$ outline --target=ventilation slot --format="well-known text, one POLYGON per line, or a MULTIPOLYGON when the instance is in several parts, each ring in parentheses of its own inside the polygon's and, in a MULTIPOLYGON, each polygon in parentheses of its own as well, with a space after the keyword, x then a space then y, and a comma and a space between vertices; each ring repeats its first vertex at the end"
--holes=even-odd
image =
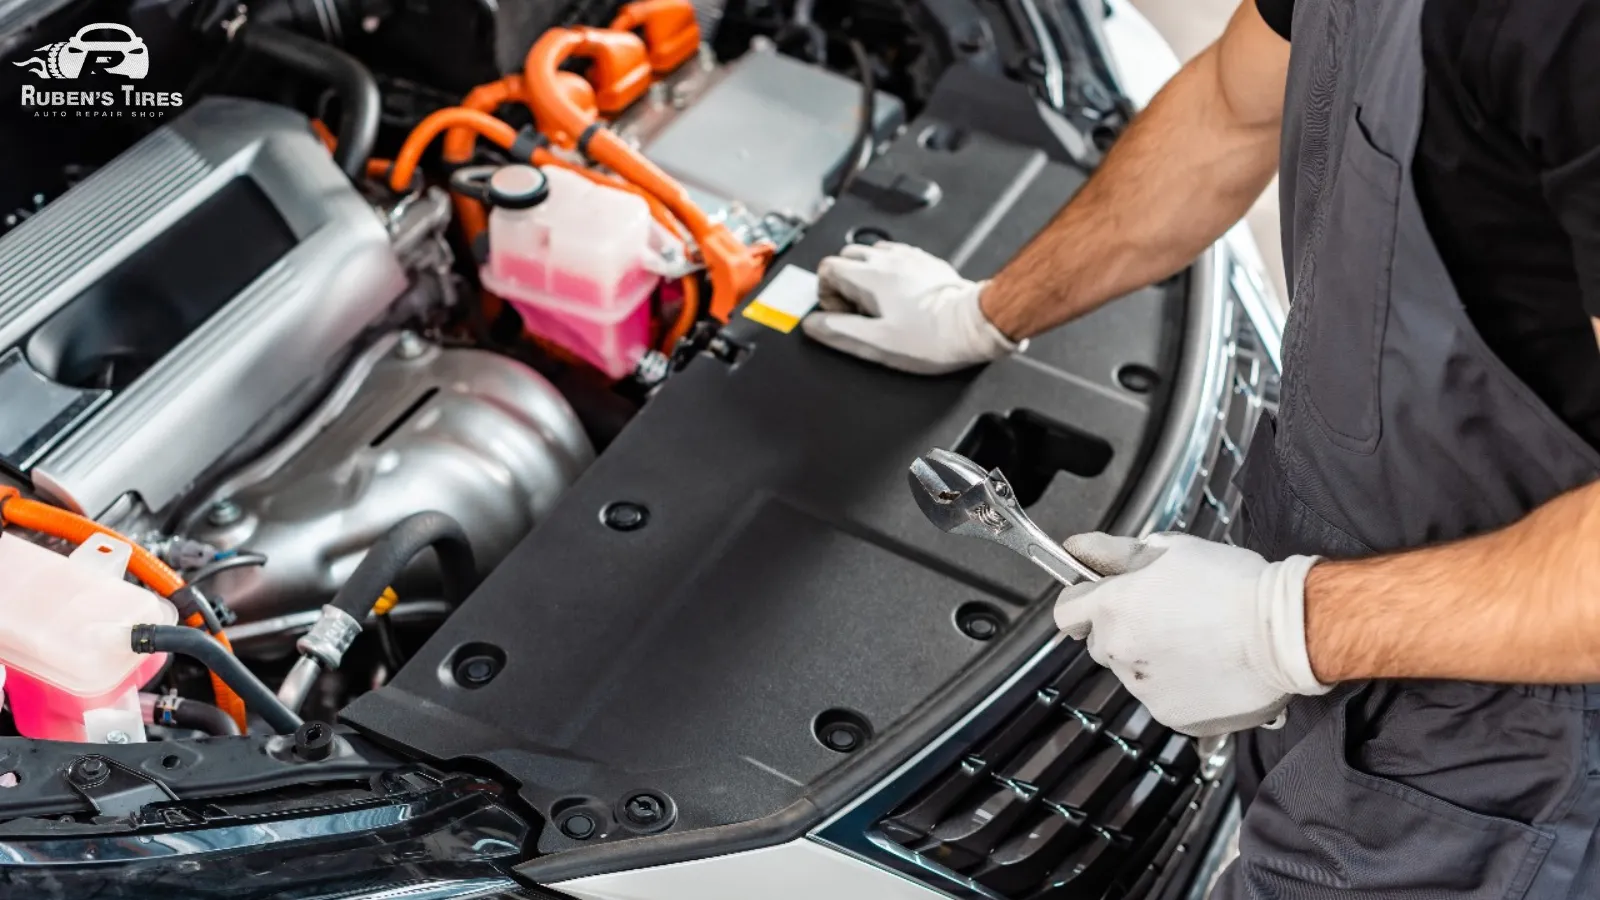
POLYGON ((1040 499, 1057 473, 1062 471, 1089 479, 1102 473, 1113 456, 1112 446, 1104 439, 1028 410, 1018 410, 1008 414, 990 413, 982 415, 958 442, 955 450, 987 469, 999 469, 1009 480, 1021 505, 1027 508, 1040 499))
POLYGON ((1202 780, 1195 741, 1159 725, 1110 672, 1096 665, 1076 644, 1068 643, 1043 686, 1022 696, 1012 714, 974 744, 960 763, 942 772, 877 825, 880 835, 914 853, 930 868, 1004 898, 1023 900, 1148 897, 1156 886, 1174 881, 1204 849, 1185 846, 1202 820, 1214 820, 1226 796, 1218 782, 1202 780))

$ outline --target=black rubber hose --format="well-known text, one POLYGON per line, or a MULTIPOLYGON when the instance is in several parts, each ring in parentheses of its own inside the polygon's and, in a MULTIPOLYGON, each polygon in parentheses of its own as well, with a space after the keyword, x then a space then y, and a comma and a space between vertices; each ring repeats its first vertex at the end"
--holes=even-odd
POLYGON ((157 701, 155 708, 153 724, 167 725, 196 730, 214 736, 239 736, 240 730, 232 718, 216 706, 195 700, 183 698, 174 698, 167 704, 157 701))
POLYGON ((444 599, 456 607, 476 585, 478 577, 474 553, 462 527, 454 518, 436 510, 412 514, 391 528, 368 551, 360 564, 330 603, 358 622, 363 622, 385 590, 397 582, 404 571, 423 550, 432 547, 437 555, 442 576, 444 599))
POLYGON ((131 645, 134 651, 140 653, 166 652, 180 654, 196 660, 217 676, 242 699, 248 709, 259 715, 279 734, 293 733, 302 723, 300 717, 290 710, 241 662, 212 637, 197 629, 177 626, 138 625, 133 628, 131 645))
POLYGON ((826 186, 828 196, 840 197, 872 159, 876 112, 876 79, 871 58, 864 46, 858 41, 853 39, 848 42, 860 73, 862 91, 856 135, 851 147, 848 159, 831 184, 826 186))
POLYGON ((274 60, 289 68, 328 84, 339 97, 341 107, 337 146, 333 158, 347 176, 354 180, 364 177, 366 163, 373 153, 380 122, 381 98, 377 84, 370 71, 354 57, 332 46, 269 25, 251 24, 241 31, 238 39, 246 50, 274 60))
POLYGON ((236 736, 240 734, 240 729, 232 718, 216 706, 196 700, 180 699, 175 702, 170 711, 174 725, 199 731, 216 736, 236 736))

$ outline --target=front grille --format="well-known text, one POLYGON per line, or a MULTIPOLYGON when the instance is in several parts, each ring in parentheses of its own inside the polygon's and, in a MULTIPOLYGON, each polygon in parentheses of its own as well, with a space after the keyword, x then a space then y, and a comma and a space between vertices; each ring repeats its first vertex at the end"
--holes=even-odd
POLYGON ((1279 393, 1279 375, 1241 304, 1235 303, 1226 355, 1223 392, 1215 412, 1216 423, 1200 469, 1189 488, 1185 504, 1170 530, 1184 531, 1203 538, 1231 543, 1229 530, 1240 506, 1240 492, 1233 482, 1262 412, 1276 412, 1279 393))
POLYGON ((1194 741, 1160 726, 1109 671, 1096 665, 1076 642, 1062 642, 1051 661, 1040 667, 1045 682, 1018 695, 1010 715, 972 744, 969 754, 928 781, 922 790, 877 823, 879 837, 897 844, 926 867, 975 892, 1005 898, 1121 898, 1157 896, 1155 889, 1178 871, 1177 860, 1190 860, 1202 849, 1184 843, 1198 817, 1210 820, 1222 805, 1211 801, 1221 784, 1200 776, 1201 762, 1194 741))

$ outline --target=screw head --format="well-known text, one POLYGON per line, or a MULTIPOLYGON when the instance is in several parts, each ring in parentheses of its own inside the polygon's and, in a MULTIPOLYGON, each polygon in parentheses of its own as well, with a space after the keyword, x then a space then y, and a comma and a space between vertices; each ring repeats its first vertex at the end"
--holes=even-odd
POLYGON ((212 505, 207 514, 207 522, 216 527, 226 527, 237 523, 243 519, 244 511, 238 504, 231 500, 222 500, 212 505))
POLYGON ((636 375, 641 382, 648 386, 654 386, 659 384, 667 378, 670 373, 671 359, 668 355, 656 350, 650 350, 640 360, 636 368, 636 375))
POLYGON ((589 813, 580 811, 570 814, 559 823, 559 829, 566 836, 575 840, 585 840, 594 835, 597 825, 593 817, 589 813))
POLYGON ((84 788, 90 788, 98 786, 108 780, 111 771, 108 763, 104 758, 97 756, 87 756, 79 759, 72 764, 68 772, 68 779, 78 786, 84 788))
POLYGON ((424 355, 428 349, 428 343, 421 337, 414 332, 407 331, 401 333, 394 350, 396 357, 403 360, 414 360, 424 355))
POLYGON ((649 509, 641 504, 628 501, 620 501, 607 505, 601 512, 602 523, 610 529, 623 532, 631 532, 645 527, 649 518, 649 509))

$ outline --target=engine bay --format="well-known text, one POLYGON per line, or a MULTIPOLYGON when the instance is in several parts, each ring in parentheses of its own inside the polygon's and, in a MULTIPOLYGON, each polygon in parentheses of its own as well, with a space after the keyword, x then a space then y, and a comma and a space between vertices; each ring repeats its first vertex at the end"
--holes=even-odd
POLYGON ((11 146, 0 245, 0 524, 1 616, 29 623, 0 640, 7 704, 0 722, 0 819, 150 826, 188 801, 327 790, 410 764, 500 783, 531 831, 517 840, 521 872, 540 883, 797 833, 896 768, 1035 655, 1050 636, 1048 581, 1022 561, 941 540, 904 496, 904 464, 929 446, 950 446, 1011 474, 1035 519, 1054 534, 1136 522, 1190 324, 1191 275, 1146 289, 981 371, 923 380, 873 368, 804 341, 795 326, 815 298, 815 265, 847 242, 905 241, 947 258, 971 278, 991 276, 1076 192, 1130 115, 1079 4, 866 2, 394 3, 387 0, 258 0, 252 3, 51 2, 0 44, 15 67, 49 66, 100 22, 126 22, 150 50, 152 82, 183 100, 156 120, 70 121, 42 146, 11 146), (125 792, 154 771, 158 802, 128 803, 125 792), (84 776, 85 747, 110 766, 110 782, 84 776))

